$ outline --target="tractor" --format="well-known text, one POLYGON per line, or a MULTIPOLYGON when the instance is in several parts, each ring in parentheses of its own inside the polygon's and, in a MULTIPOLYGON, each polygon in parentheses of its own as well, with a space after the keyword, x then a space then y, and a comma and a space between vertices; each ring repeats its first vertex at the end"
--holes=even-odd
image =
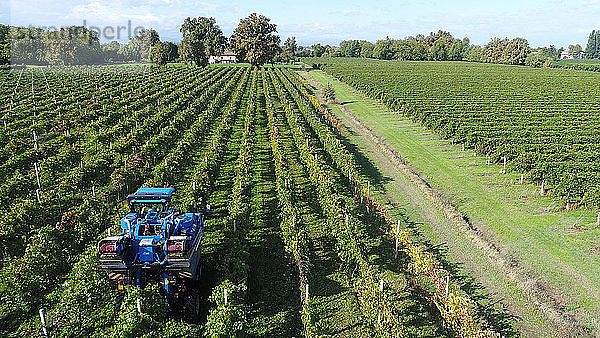
POLYGON ((170 311, 181 304, 198 315, 200 308, 198 286, 202 271, 201 258, 201 249, 204 232, 203 225, 206 216, 210 211, 209 205, 200 213, 196 204, 191 212, 184 213, 178 208, 171 207, 171 198, 175 188, 150 188, 144 187, 126 198, 130 211, 120 221, 121 233, 107 237, 98 242, 98 255, 102 269, 106 271, 110 279, 117 280, 117 287, 121 300, 125 291, 124 285, 132 285, 143 288, 147 283, 159 283, 169 304, 170 311))

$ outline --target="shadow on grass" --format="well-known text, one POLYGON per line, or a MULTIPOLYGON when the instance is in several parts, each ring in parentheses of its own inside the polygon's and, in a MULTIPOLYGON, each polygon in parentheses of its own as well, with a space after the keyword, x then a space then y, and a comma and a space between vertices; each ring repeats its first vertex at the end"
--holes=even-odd
POLYGON ((264 115, 257 115, 256 119, 257 133, 256 138, 253 181, 257 189, 253 189, 254 199, 259 199, 258 205, 253 206, 251 217, 253 226, 247 238, 250 244, 250 268, 248 278, 248 302, 251 308, 250 316, 252 334, 263 336, 297 336, 301 334, 302 324, 299 311, 301 307, 298 286, 299 277, 296 267, 285 250, 280 228, 280 212, 275 184, 275 175, 266 122, 264 115))
MULTIPOLYGON (((515 336, 519 333, 513 328, 513 321, 518 318, 502 310, 495 307, 496 303, 489 294, 485 291, 484 287, 471 277, 462 274, 463 269, 461 263, 453 263, 448 260, 448 248, 445 243, 434 246, 422 233, 419 229, 421 225, 408 219, 407 213, 399 206, 393 206, 398 211, 404 224, 411 229, 417 240, 428 248, 428 250, 452 276, 452 280, 460 285, 461 290, 468 294, 470 298, 476 302, 476 315, 486 321, 493 330, 505 336, 515 336)), ((364 207, 359 207, 364 224, 368 224, 371 226, 365 226, 365 238, 367 254, 373 256, 373 263, 378 265, 385 269, 404 274, 409 281, 413 279, 408 272, 401 268, 409 265, 408 257, 400 253, 398 261, 394 259, 395 250, 393 241, 384 239, 379 227, 384 227, 379 217, 373 217, 367 214, 364 207)), ((373 188, 379 190, 384 190, 383 184, 392 179, 383 176, 373 163, 346 137, 342 136, 342 141, 348 150, 353 153, 360 168, 360 174, 369 179, 373 188)), ((426 290, 421 290, 419 286, 415 285, 411 292, 418 294, 417 299, 424 300, 426 290)), ((427 300, 423 305, 439 318, 439 314, 433 305, 427 306, 427 300)), ((349 128, 345 128, 344 134, 356 136, 357 134, 349 128)), ((347 181, 342 179, 348 191, 354 189, 347 181)), ((420 320, 415 319, 416 326, 420 320)), ((338 171, 342 178, 345 176, 338 171)), ((346 104, 354 101, 341 103, 346 104)))
MULTIPOLYGON (((427 240, 420 230, 422 223, 413 222, 405 215, 405 211, 400 208, 395 208, 401 215, 401 222, 414 233, 416 239, 427 248, 427 251, 431 253, 444 269, 452 275, 452 282, 457 283, 460 287, 476 304, 476 316, 483 319, 495 331, 500 333, 504 336, 517 336, 518 333, 513 326, 514 320, 518 318, 494 306, 496 303, 481 284, 471 277, 462 273, 462 264, 449 261, 448 246, 444 243, 434 245, 431 241, 427 240)), ((378 265, 387 270, 403 274, 409 279, 414 279, 408 272, 400 267, 407 267, 410 262, 408 256, 400 252, 398 261, 394 259, 395 253, 395 242, 383 239, 376 245, 368 247, 369 253, 374 258, 373 263, 378 265)), ((367 214, 364 208, 359 208, 365 224, 373 224, 365 229, 370 238, 380 238, 384 236, 378 228, 386 226, 379 217, 367 214)), ((417 287, 415 292, 423 299, 426 290, 419 290, 423 287, 417 287)), ((434 312, 439 316, 436 309, 432 307, 434 312)))
MULTIPOLYGON (((484 319, 493 330, 507 336, 515 336, 519 334, 514 328, 512 323, 517 318, 496 307, 496 303, 486 291, 482 285, 472 278, 462 273, 462 264, 450 262, 448 258, 448 248, 446 244, 433 245, 420 231, 420 224, 414 222, 409 219, 402 207, 388 201, 405 225, 416 235, 416 239, 425 246, 436 259, 452 276, 452 281, 459 284, 461 289, 476 303, 476 316, 484 319)), ((383 235, 379 228, 385 228, 386 226, 379 217, 367 214, 364 207, 356 208, 365 224, 365 241, 368 255, 373 258, 373 263, 387 270, 402 274, 409 280, 414 279, 403 267, 407 267, 409 263, 408 257, 403 254, 399 254, 399 261, 395 260, 395 244, 390 240, 383 239, 383 235)), ((442 326, 441 319, 437 310, 429 301, 425 300, 426 290, 422 290, 420 286, 407 290, 413 295, 418 296, 419 304, 414 304, 406 309, 408 316, 414 318, 409 325, 418 327, 423 324, 442 326), (419 309, 431 312, 437 320, 430 321, 427 317, 418 317, 419 309)), ((384 185, 392 179, 384 176, 378 168, 346 136, 341 136, 342 141, 348 150, 353 153, 359 167, 360 174, 369 179, 373 188, 381 191, 385 189, 384 185)), ((345 180, 341 180, 349 191, 354 188, 345 180)), ((356 135, 353 131, 347 130, 349 135, 356 135)), ((338 171, 339 176, 344 177, 342 173, 338 171)))

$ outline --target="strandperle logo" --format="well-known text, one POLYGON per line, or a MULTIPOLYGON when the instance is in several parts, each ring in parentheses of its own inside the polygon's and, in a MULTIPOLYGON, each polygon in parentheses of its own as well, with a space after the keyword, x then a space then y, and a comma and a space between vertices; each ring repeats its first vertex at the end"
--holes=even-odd
POLYGON ((27 27, 15 27, 11 33, 11 40, 34 39, 40 39, 46 36, 50 36, 53 38, 73 38, 73 34, 74 28, 78 28, 90 33, 94 37, 103 40, 112 40, 131 39, 143 32, 146 28, 140 25, 134 26, 131 20, 128 20, 126 25, 88 26, 87 20, 83 20, 82 26, 72 25, 74 26, 36 26, 30 25, 27 27))

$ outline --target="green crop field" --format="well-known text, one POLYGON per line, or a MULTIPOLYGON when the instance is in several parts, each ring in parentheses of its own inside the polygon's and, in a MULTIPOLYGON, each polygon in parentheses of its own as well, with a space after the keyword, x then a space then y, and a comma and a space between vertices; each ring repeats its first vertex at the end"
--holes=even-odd
MULTIPOLYGON (((374 98, 381 100, 392 109, 419 122, 443 136, 474 150, 481 155, 488 155, 493 163, 507 161, 507 170, 522 172, 526 179, 542 184, 547 193, 562 199, 571 206, 578 204, 597 209, 600 205, 600 138, 599 87, 600 75, 590 72, 551 71, 517 66, 488 65, 479 63, 449 63, 389 62, 373 60, 357 60, 346 59, 328 63, 323 68, 328 72, 374 98)), ((307 60, 311 63, 322 62, 318 60, 307 60)))
POLYGON ((571 65, 575 64, 590 65, 600 65, 600 60, 598 59, 563 59, 556 61, 555 64, 560 65, 571 65))
POLYGON ((108 66, 32 67, 0 72, 0 129, 0 169, 3 217, 0 221, 0 335, 17 337, 41 335, 40 309, 46 310, 47 327, 53 336, 397 336, 489 336, 571 329, 551 324, 554 315, 577 319, 577 333, 593 333, 598 306, 596 223, 600 162, 596 159, 600 73, 454 62, 402 62, 361 59, 321 58, 304 60, 325 70, 304 72, 299 64, 258 67, 247 65, 198 67, 181 64, 164 68, 141 64, 108 66), (175 186, 174 204, 188 211, 194 204, 210 204, 213 209, 205 224, 199 316, 181 306, 171 313, 160 284, 149 283, 143 290, 128 285, 123 294, 99 267, 97 240, 119 232, 119 220, 127 211, 126 196, 143 186, 175 186), (340 102, 323 105, 318 92, 331 82, 340 102), (473 228, 458 231, 460 221, 473 228), (504 267, 489 263, 501 259, 504 267))
POLYGON ((150 336, 171 337, 194 336, 317 336, 446 336, 488 333, 497 326, 493 319, 483 320, 467 294, 455 283, 446 288, 444 267, 406 228, 407 224, 391 218, 375 198, 352 150, 342 139, 334 117, 314 98, 311 88, 293 70, 267 67, 157 67, 134 65, 55 68, 45 67, 1 72, 0 105, 3 132, 0 137, 0 168, 3 217, 0 221, 0 332, 1 336, 40 336, 39 308, 46 309, 47 326, 53 336, 150 336), (98 239, 119 231, 118 222, 127 209, 124 198, 142 186, 171 186, 176 188, 174 204, 185 210, 196 203, 209 203, 213 210, 205 226, 201 288, 202 313, 198 317, 184 310, 166 315, 166 301, 155 283, 143 289, 128 286, 124 296, 118 296, 115 283, 100 269, 96 252, 98 239), (136 300, 141 298, 141 314, 136 309, 136 300))
MULTIPOLYGON (((551 295, 564 311, 565 318, 575 318, 588 327, 597 329, 599 279, 595 276, 600 264, 596 250, 598 245, 597 206, 589 201, 596 199, 594 178, 597 174, 594 152, 598 120, 594 97, 600 76, 592 72, 450 62, 409 62, 324 58, 304 60, 309 64, 317 64, 333 77, 320 71, 311 71, 307 75, 323 85, 332 83, 341 106, 349 110, 412 164, 432 186, 440 190, 483 235, 483 239, 506 254, 543 288, 541 294, 551 295), (582 191, 584 199, 576 199, 574 191, 582 191), (524 167, 523 155, 534 160, 524 167), (580 181, 569 180, 570 175, 579 175, 580 181), (503 169, 503 156, 507 158, 506 174, 503 169), (422 125, 437 133, 432 134, 423 130, 422 125), (548 180, 553 175, 558 181, 548 180)), ((431 239, 449 247, 449 256, 464 266, 466 272, 480 279, 492 293, 498 294, 521 317, 519 327, 536 327, 527 332, 541 332, 548 322, 530 311, 536 308, 526 293, 518 295, 520 289, 504 267, 495 273, 494 261, 479 256, 477 246, 456 240, 458 227, 436 226, 428 221, 420 227, 431 239), (488 272, 480 274, 481 264, 488 265, 488 272)), ((411 206, 406 201, 406 197, 390 196, 414 214, 417 220, 428 217, 422 206, 411 206)), ((390 163, 366 153, 376 166, 389 173, 390 163)))

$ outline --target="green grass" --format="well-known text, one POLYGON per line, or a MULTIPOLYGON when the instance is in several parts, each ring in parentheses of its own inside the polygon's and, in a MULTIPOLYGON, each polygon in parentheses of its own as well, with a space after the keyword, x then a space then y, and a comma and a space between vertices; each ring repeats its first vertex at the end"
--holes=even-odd
MULTIPOLYGON (((596 247, 599 231, 595 226, 596 216, 594 212, 583 210, 569 212, 557 211, 560 202, 538 195, 539 188, 529 184, 518 185, 519 178, 513 174, 501 174, 502 167, 497 165, 487 166, 485 158, 473 156, 471 151, 462 152, 460 146, 452 145, 407 119, 399 119, 377 102, 368 98, 320 71, 310 71, 311 75, 322 84, 331 83, 335 88, 337 98, 371 129, 382 137, 424 175, 428 182, 442 191, 457 206, 460 211, 485 230, 485 234, 516 258, 519 263, 564 299, 566 304, 578 304, 581 308, 573 307, 567 308, 586 322, 593 324, 593 318, 600 318, 600 280, 597 273, 600 267, 600 257, 591 248, 596 247)), ((542 316, 535 312, 514 286, 499 272, 492 272, 487 261, 468 241, 449 229, 433 224, 427 224, 428 211, 421 209, 427 205, 411 205, 403 191, 390 189, 392 195, 399 195, 398 202, 416 222, 424 221, 418 228, 434 243, 441 243, 447 246, 449 258, 462 265, 465 271, 475 277, 499 298, 503 297, 524 321, 529 321, 522 330, 543 328, 545 324, 542 316)), ((375 163, 377 167, 386 163, 375 163)))
POLYGON ((600 59, 562 59, 555 62, 555 63, 559 65, 582 64, 589 65, 600 65, 600 59))
MULTIPOLYGON (((293 64, 266 64, 262 66, 265 68, 283 68, 298 69, 303 67, 300 63, 295 63, 293 64)), ((208 65, 211 67, 248 67, 252 65, 249 63, 236 63, 234 64, 214 64, 208 65)))

